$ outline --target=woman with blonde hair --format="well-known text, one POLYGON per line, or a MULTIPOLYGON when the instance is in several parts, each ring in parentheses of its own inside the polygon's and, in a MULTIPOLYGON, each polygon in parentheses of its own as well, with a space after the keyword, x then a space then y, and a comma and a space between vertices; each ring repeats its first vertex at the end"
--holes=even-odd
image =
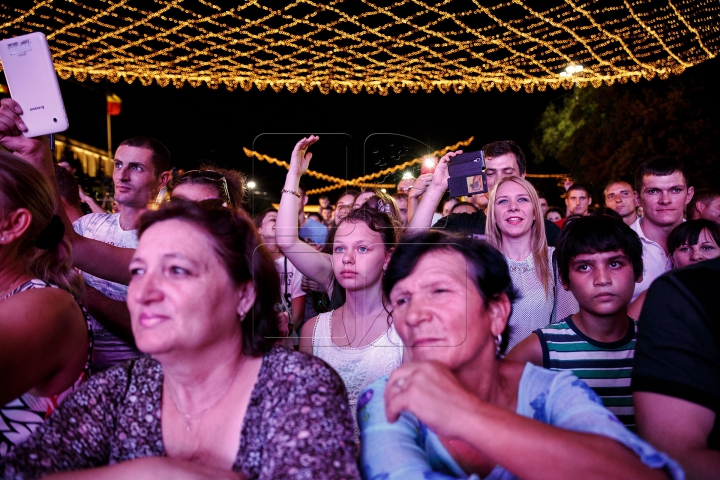
POLYGON ((490 195, 487 216, 486 239, 488 243, 502 252, 508 264, 513 284, 520 294, 520 298, 513 307, 513 311, 508 323, 510 331, 508 350, 526 337, 536 329, 551 323, 557 318, 562 318, 577 311, 577 303, 571 293, 563 289, 559 284, 553 263, 554 247, 548 247, 546 238, 542 212, 536 190, 527 180, 516 176, 508 176, 497 182, 490 195))

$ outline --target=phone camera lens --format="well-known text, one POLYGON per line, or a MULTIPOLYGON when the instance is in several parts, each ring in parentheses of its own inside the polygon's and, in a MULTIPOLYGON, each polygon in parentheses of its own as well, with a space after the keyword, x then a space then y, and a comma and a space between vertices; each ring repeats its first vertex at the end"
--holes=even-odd
POLYGON ((57 123, 57 118, 53 118, 53 122, 57 123))

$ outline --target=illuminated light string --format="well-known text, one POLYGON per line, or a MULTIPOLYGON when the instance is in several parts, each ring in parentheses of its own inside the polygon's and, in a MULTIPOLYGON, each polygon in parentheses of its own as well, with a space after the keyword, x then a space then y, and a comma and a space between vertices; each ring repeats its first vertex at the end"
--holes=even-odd
POLYGON ((366 0, 296 0, 279 7, 265 0, 250 0, 230 9, 208 0, 149 0, 139 5, 129 0, 42 0, 23 7, 0 4, 0 35, 5 38, 42 30, 48 37, 58 74, 65 79, 120 82, 197 87, 272 90, 368 93, 432 92, 525 91, 608 85, 669 77, 717 55, 720 48, 720 29, 717 25, 720 8, 716 0, 668 0, 662 4, 626 0, 609 6, 594 0, 551 0, 534 9, 521 0, 511 0, 489 6, 477 0, 445 0, 439 3, 420 0, 399 0, 389 3, 366 0))
MULTIPOLYGON (((308 195, 323 193, 345 187, 350 186, 362 188, 395 188, 396 184, 380 184, 369 182, 368 181, 379 177, 388 175, 411 166, 421 163, 429 157, 440 157, 444 155, 448 152, 457 150, 461 147, 470 145, 475 137, 471 137, 423 156, 386 169, 353 179, 347 180, 327 175, 308 169, 305 174, 319 179, 334 183, 333 185, 314 189, 307 192, 308 195)), ((247 157, 253 158, 289 169, 289 163, 243 147, 243 150, 247 157)))

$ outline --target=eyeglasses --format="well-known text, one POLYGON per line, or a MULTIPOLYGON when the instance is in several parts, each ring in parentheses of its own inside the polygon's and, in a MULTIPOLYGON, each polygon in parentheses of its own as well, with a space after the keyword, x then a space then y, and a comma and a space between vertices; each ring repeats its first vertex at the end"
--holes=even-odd
POLYGON ((232 204, 226 179, 224 175, 216 171, 205 169, 207 170, 194 170, 188 171, 178 176, 174 184, 176 186, 185 183, 215 183, 222 186, 220 193, 224 195, 225 200, 228 204, 232 204))

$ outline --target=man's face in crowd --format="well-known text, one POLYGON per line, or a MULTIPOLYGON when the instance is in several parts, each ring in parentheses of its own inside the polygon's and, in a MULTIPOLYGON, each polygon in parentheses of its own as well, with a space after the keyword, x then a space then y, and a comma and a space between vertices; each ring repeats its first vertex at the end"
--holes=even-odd
POLYGON ((642 180, 642 187, 640 192, 636 193, 643 208, 644 216, 644 221, 648 221, 658 226, 669 227, 675 226, 682 222, 685 206, 690 202, 694 191, 692 187, 688 188, 684 176, 679 170, 667 176, 645 175, 642 180))
POLYGON ((566 204, 569 210, 570 214, 583 215, 588 215, 589 205, 591 204, 592 200, 589 194, 584 190, 578 189, 568 191, 566 199, 566 204))
POLYGON ((144 148, 122 145, 116 150, 114 162, 113 180, 115 189, 115 199, 119 205, 137 208, 143 208, 147 206, 159 189, 167 180, 167 175, 161 178, 157 176, 152 158, 152 151, 144 148))
POLYGON ((614 210, 623 217, 625 217, 634 213, 636 208, 635 201, 634 191, 631 185, 625 182, 617 182, 608 186, 605 191, 605 203, 607 207, 614 210))
POLYGON ((549 207, 546 199, 540 196, 539 201, 542 212, 544 218, 547 213, 549 207))
POLYGON ((486 168, 485 172, 487 177, 488 189, 488 193, 492 190, 495 184, 501 179, 508 176, 519 176, 524 178, 525 174, 521 175, 519 169, 515 155, 512 152, 494 157, 486 157, 486 168))
POLYGON ((699 218, 709 220, 720 224, 720 195, 714 198, 708 205, 702 205, 702 212, 698 208, 699 218))

